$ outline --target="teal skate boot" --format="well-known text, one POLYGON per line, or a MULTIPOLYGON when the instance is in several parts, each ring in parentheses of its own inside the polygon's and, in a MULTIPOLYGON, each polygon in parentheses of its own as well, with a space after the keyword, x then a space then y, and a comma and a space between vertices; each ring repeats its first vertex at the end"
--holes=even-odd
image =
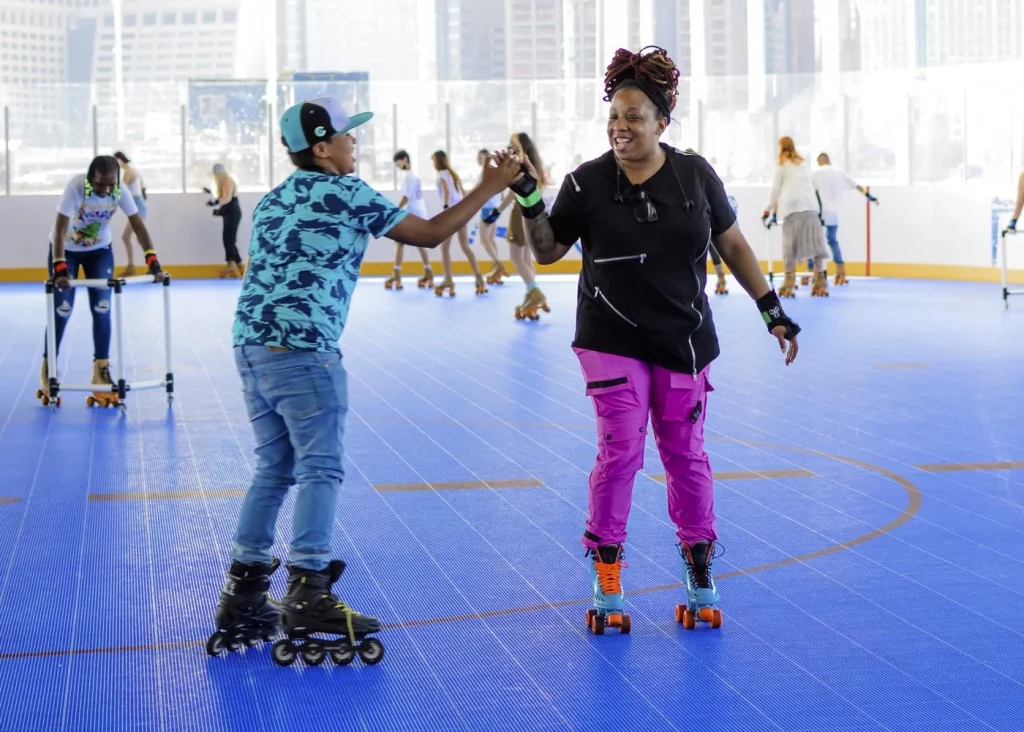
POLYGON ((722 612, 714 606, 719 602, 720 598, 710 570, 715 548, 715 541, 703 541, 692 544, 679 544, 679 551, 685 563, 685 574, 688 597, 687 603, 676 605, 676 620, 687 629, 694 629, 698 620, 708 623, 711 628, 720 628, 722 623, 722 612))
POLYGON ((587 610, 587 624, 592 633, 599 635, 603 634, 606 628, 618 628, 621 633, 628 634, 631 628, 631 620, 629 615, 624 613, 624 596, 621 581, 621 570, 624 565, 622 561, 622 545, 606 545, 586 552, 592 558, 591 573, 594 607, 587 610))

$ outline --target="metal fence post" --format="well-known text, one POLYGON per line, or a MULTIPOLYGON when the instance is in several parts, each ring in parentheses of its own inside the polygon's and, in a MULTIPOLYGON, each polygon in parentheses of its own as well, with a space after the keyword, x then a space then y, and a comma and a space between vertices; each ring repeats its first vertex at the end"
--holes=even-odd
POLYGON ((450 102, 445 101, 445 149, 446 153, 451 154, 451 127, 450 106, 450 102))
MULTIPOLYGON (((392 103, 392 155, 398 151, 398 110, 397 103, 392 103)), ((398 190, 398 177, 397 166, 392 165, 393 181, 393 190, 398 190)))
POLYGON ((10 183, 11 173, 10 141, 9 120, 9 109, 6 105, 3 111, 4 133, 4 159, 5 195, 11 195, 11 187, 10 183))
POLYGON ((843 167, 852 174, 856 174, 851 165, 850 140, 850 111, 849 98, 848 94, 843 94, 841 98, 843 118, 843 167))
POLYGON ((181 193, 187 192, 187 144, 186 139, 187 117, 187 106, 182 103, 180 113, 181 154, 181 193))
POLYGON ((274 138, 274 108, 273 101, 267 101, 268 147, 268 189, 274 189, 274 153, 275 149, 274 138))

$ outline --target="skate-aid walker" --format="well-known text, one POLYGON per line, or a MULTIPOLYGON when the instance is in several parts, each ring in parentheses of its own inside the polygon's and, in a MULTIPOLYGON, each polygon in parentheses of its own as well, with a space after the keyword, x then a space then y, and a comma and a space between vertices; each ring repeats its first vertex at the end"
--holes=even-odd
POLYGON ((1000 236, 1001 244, 1001 285, 1004 308, 1008 309, 1009 305, 1009 297, 1011 296, 1024 294, 1024 289, 1010 289, 1008 281, 1008 247, 1007 236, 1013 236, 1019 233, 1016 228, 1016 220, 1013 220, 1007 228, 1002 231, 1000 236))
POLYGON ((127 286, 158 283, 158 277, 152 274, 106 279, 69 279, 69 287, 113 289, 112 304, 114 319, 117 353, 114 375, 104 374, 102 379, 94 378, 94 384, 61 384, 58 369, 54 299, 55 283, 52 278, 45 281, 47 317, 47 370, 48 390, 39 389, 36 394, 44 406, 50 406, 54 412, 61 404, 61 392, 92 392, 86 399, 86 405, 110 408, 119 408, 123 414, 126 410, 126 397, 128 392, 152 389, 165 389, 169 406, 173 401, 174 384, 171 357, 170 275, 164 271, 161 283, 163 287, 165 374, 163 379, 127 383, 124 374, 124 333, 122 297, 127 286))

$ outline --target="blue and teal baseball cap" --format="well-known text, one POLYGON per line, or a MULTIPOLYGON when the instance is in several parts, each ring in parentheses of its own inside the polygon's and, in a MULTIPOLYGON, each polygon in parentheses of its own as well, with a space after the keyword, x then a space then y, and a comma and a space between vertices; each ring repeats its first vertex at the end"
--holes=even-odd
POLYGON ((373 112, 364 112, 349 116, 338 102, 332 98, 319 98, 294 105, 285 111, 280 120, 280 129, 288 149, 292 152, 300 152, 309 148, 319 142, 327 141, 339 134, 345 133, 370 120, 373 116, 373 112))

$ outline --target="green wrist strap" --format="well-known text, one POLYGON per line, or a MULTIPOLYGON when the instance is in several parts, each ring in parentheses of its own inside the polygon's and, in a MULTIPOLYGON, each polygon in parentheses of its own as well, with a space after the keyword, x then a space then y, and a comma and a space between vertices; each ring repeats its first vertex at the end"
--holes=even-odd
POLYGON ((543 198, 541 191, 538 187, 528 197, 522 197, 516 194, 516 199, 523 208, 530 208, 539 203, 542 202, 543 198))

